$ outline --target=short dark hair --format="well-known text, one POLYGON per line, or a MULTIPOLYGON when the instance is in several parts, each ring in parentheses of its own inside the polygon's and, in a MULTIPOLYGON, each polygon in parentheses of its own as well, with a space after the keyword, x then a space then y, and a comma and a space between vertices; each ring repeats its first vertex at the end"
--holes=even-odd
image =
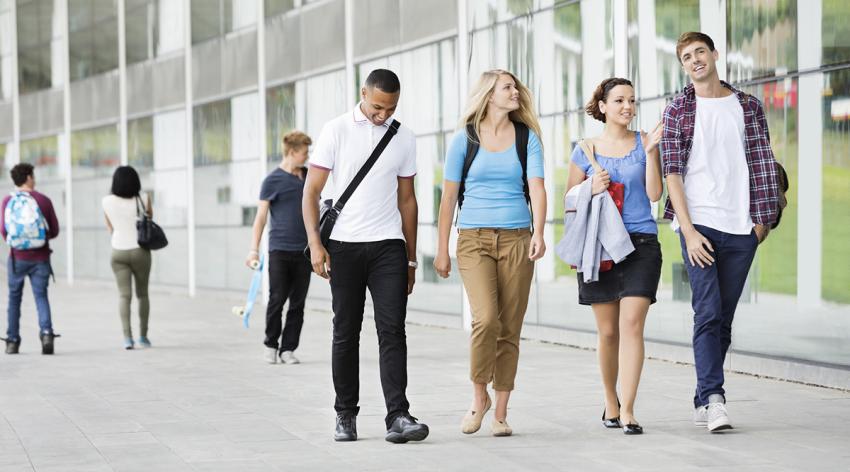
POLYGON ((123 198, 132 198, 138 196, 141 190, 141 184, 139 176, 133 167, 129 166, 121 166, 115 169, 113 176, 111 192, 116 196, 123 198))
POLYGON ((586 113, 595 119, 604 123, 606 122, 606 115, 600 111, 599 104, 600 101, 604 102, 606 101, 611 90, 618 85, 625 85, 633 87, 633 85, 631 81, 627 79, 614 77, 603 80, 596 88, 591 98, 586 105, 585 108, 586 113))
POLYGON ((10 175, 13 181, 15 186, 20 186, 25 184, 28 177, 34 175, 34 168, 32 164, 26 163, 19 163, 13 167, 10 171, 10 175))
POLYGON ((706 44, 711 52, 715 51, 715 44, 711 37, 704 33, 700 32, 686 32, 681 34, 676 43, 676 54, 679 61, 681 64, 681 51, 693 42, 702 42, 706 44))
POLYGON ((400 91, 400 82, 398 76, 392 71, 385 69, 374 69, 368 76, 365 82, 365 86, 370 88, 375 87, 386 93, 396 93, 400 91))

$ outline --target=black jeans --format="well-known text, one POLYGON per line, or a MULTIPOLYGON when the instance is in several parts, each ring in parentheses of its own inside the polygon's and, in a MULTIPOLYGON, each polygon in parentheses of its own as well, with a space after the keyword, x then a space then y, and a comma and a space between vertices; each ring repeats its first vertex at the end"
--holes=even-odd
POLYGON ((294 351, 298 346, 303 323, 305 301, 309 286, 312 269, 301 251, 270 251, 269 256, 269 272, 270 294, 266 315, 265 346, 272 348, 279 348, 279 352, 288 351, 294 351), (282 330, 282 311, 287 298, 289 302, 285 325, 282 330))
POLYGON ((332 371, 336 395, 335 410, 340 413, 347 412, 355 414, 359 413, 359 343, 367 287, 371 295, 374 307, 374 318, 378 334, 380 375, 387 411, 386 422, 388 427, 397 416, 408 413, 409 405, 405 392, 407 385, 407 352, 405 326, 407 299, 407 258, 405 242, 401 240, 390 240, 362 243, 350 243, 331 240, 328 246, 331 262, 330 282, 334 315, 333 323, 332 371))

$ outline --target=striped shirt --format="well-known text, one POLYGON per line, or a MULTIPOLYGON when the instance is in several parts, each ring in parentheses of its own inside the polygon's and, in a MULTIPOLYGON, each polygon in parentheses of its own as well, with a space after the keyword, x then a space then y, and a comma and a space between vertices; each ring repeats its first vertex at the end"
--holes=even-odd
MULTIPOLYGON (((779 195, 778 166, 771 148, 768 126, 760 100, 735 88, 721 80, 722 85, 731 90, 737 97, 744 113, 744 145, 749 174, 750 212, 754 224, 769 225, 776 221, 779 207, 779 195)), ((690 84, 665 107, 663 120, 664 124, 663 136, 660 144, 663 163, 663 172, 665 177, 671 174, 685 175, 693 141, 697 102, 693 84, 690 84)), ((665 205, 664 219, 672 219, 675 214, 669 196, 665 205)))

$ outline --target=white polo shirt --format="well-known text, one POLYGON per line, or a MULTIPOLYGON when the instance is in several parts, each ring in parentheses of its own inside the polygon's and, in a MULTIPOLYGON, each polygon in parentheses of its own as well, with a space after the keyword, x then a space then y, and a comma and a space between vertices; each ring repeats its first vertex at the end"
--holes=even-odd
MULTIPOLYGON (((398 178, 413 178, 416 173, 416 144, 415 137, 411 130, 402 125, 371 169, 343 208, 331 234, 331 239, 346 242, 370 242, 393 239, 404 239, 398 207, 398 178)), ((325 124, 310 157, 310 166, 331 171, 333 179, 332 189, 324 195, 337 201, 386 132, 393 118, 388 119, 384 125, 376 126, 362 113, 359 102, 354 109, 325 124)))

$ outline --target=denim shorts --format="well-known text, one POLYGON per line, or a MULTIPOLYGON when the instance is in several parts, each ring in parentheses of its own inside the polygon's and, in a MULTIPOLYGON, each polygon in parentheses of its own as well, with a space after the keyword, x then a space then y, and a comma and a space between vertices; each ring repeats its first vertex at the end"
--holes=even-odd
POLYGON ((582 274, 578 274, 579 296, 579 303, 585 305, 618 301, 625 297, 642 297, 649 298, 652 304, 656 302, 656 294, 661 274, 662 258, 660 244, 656 234, 636 233, 629 234, 636 250, 630 254, 622 261, 614 266, 612 270, 600 273, 598 282, 584 283, 582 279, 582 274))

